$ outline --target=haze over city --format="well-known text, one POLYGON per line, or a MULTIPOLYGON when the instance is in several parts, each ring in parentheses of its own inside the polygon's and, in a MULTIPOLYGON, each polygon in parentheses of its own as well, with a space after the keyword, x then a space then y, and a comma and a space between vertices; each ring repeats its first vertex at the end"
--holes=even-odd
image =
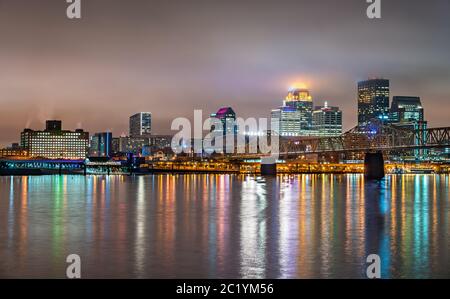
POLYGON ((2 71, 0 75, 0 145, 17 142, 21 131, 26 127, 42 130, 46 119, 63 119, 65 129, 81 127, 91 132, 111 130, 116 136, 128 132, 128 116, 140 111, 152 111, 154 133, 170 133, 170 122, 177 117, 192 117, 194 109, 204 109, 205 116, 223 106, 231 106, 240 117, 269 117, 270 110, 279 106, 289 87, 294 84, 303 84, 311 90, 316 105, 322 105, 324 101, 341 108, 344 114, 344 130, 356 125, 357 81, 373 77, 383 77, 391 80, 391 95, 421 96, 430 128, 448 125, 448 110, 442 108, 450 98, 450 60, 450 19, 446 16, 450 8, 449 1, 383 1, 382 20, 370 20, 365 16, 366 2, 361 0, 339 1, 229 1, 133 1, 125 6, 122 1, 83 0, 83 16, 81 20, 68 20, 65 14, 66 2, 56 0, 28 1, 20 0, 10 1, 0 0, 0 64, 2 71))

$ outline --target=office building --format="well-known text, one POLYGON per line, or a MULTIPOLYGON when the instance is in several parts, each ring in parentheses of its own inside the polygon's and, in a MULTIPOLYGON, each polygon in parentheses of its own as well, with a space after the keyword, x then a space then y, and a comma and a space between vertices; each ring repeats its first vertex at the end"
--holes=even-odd
MULTIPOLYGON (((404 96, 394 96, 391 106, 389 120, 392 125, 405 129, 414 130, 426 130, 428 125, 424 118, 424 111, 420 97, 404 96)), ((418 149, 411 151, 405 151, 397 155, 405 157, 412 157, 416 160, 423 159, 428 157, 429 151, 425 149, 419 150, 418 149)), ((422 134, 421 141, 419 138, 414 142, 418 145, 426 141, 426 134, 422 134)))
POLYGON ((126 136, 122 137, 117 137, 112 139, 112 149, 114 154, 119 154, 132 153, 136 155, 140 155, 142 153, 142 149, 145 147, 150 145, 150 138, 148 137, 139 137, 126 136))
POLYGON ((111 157, 112 151, 112 133, 108 132, 103 132, 105 133, 97 133, 91 137, 91 140, 89 154, 90 157, 111 157))
POLYGON ((233 135, 237 134, 237 130, 238 130, 236 123, 236 114, 232 108, 230 107, 224 107, 219 109, 216 113, 211 114, 211 118, 216 118, 220 120, 222 124, 223 135, 233 135))
POLYGON ((313 131, 319 136, 338 136, 342 134, 342 112, 338 107, 334 107, 328 106, 328 102, 325 102, 324 106, 316 106, 313 112, 313 131))
POLYGON ((79 129, 74 131, 62 130, 62 125, 61 121, 50 120, 46 122, 46 129, 42 131, 37 131, 29 129, 25 129, 21 134, 21 140, 20 144, 23 149, 27 151, 30 157, 35 157, 55 159, 84 159, 87 155, 89 147, 89 133, 79 129))
POLYGON ((284 106, 277 109, 272 110, 271 115, 271 130, 280 136, 286 137, 290 137, 301 136, 302 131, 301 114, 299 110, 294 107, 284 106))
POLYGON ((389 103, 390 89, 389 80, 383 79, 369 79, 369 80, 358 82, 358 125, 361 127, 368 125, 371 121, 375 119, 383 121, 387 121, 389 117, 389 103))
MULTIPOLYGON (((313 104, 313 100, 309 90, 305 89, 293 88, 289 90, 289 91, 284 101, 284 106, 291 107, 297 109, 299 112, 300 123, 300 127, 301 131, 308 131, 312 129, 312 120, 313 104)), ((306 132, 305 135, 309 135, 306 132)))
POLYGON ((150 112, 141 112, 131 116, 129 120, 129 135, 132 137, 138 137, 147 136, 147 137, 151 135, 152 116, 150 112))
POLYGON ((18 143, 13 143, 12 145, 6 148, 0 149, 0 157, 6 158, 23 159, 28 157, 28 151, 25 149, 21 147, 20 147, 18 143))
POLYGON ((390 113, 390 122, 397 124, 404 124, 409 123, 420 122, 424 121, 424 110, 421 103, 420 97, 402 96, 394 96, 391 106, 390 113))

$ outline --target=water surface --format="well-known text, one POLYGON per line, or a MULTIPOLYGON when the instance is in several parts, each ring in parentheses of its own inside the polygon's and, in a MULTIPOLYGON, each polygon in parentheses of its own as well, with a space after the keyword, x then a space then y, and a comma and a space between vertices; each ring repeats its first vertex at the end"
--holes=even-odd
POLYGON ((389 176, 381 182, 368 182, 360 175, 296 175, 267 178, 233 175, 157 175, 153 176, 68 176, 0 177, 0 278, 64 278, 67 265, 65 260, 68 254, 76 253, 82 258, 82 278, 365 278, 366 258, 369 254, 380 254, 383 278, 450 278, 450 214, 449 175, 415 175, 389 176))

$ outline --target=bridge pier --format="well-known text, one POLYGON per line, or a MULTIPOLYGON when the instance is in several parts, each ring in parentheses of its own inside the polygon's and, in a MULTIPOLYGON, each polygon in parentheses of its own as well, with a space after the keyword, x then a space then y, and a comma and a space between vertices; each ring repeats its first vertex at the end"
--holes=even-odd
POLYGON ((382 155, 381 151, 376 153, 366 153, 365 155, 364 168, 364 174, 366 179, 373 180, 379 180, 385 177, 383 153, 382 155))
POLYGON ((261 161, 261 175, 264 176, 273 176, 277 175, 277 166, 276 159, 270 157, 268 158, 262 158, 261 161))

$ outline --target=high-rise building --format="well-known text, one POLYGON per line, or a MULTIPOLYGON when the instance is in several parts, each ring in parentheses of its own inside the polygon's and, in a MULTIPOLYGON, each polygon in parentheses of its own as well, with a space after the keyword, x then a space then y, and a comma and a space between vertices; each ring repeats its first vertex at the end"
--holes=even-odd
POLYGON ((97 133, 91 137, 91 141, 90 145, 89 156, 94 157, 111 157, 112 151, 112 133, 108 132, 103 132, 105 133, 97 133))
POLYGON ((388 120, 389 114, 389 95, 390 93, 389 80, 383 79, 368 79, 370 80, 358 82, 358 126, 363 127, 370 123, 373 119, 388 120))
POLYGON ((272 110, 271 115, 271 128, 274 132, 280 136, 286 137, 290 137, 301 136, 302 130, 301 111, 294 107, 288 106, 284 106, 277 109, 272 110))
POLYGON ((390 113, 390 121, 393 123, 404 123, 419 122, 424 121, 424 110, 421 103, 420 97, 402 96, 394 96, 391 106, 390 113))
POLYGON ((141 112, 131 116, 129 122, 129 132, 130 136, 135 137, 147 136, 147 137, 151 135, 152 116, 150 112, 141 112))
POLYGON ((219 109, 216 113, 211 114, 211 118, 216 118, 220 120, 222 124, 223 134, 224 135, 233 135, 237 134, 236 115, 235 111, 230 107, 224 107, 219 109))
POLYGON ((316 106, 313 115, 313 131, 319 136, 338 136, 342 134, 342 111, 337 107, 330 107, 326 101, 324 106, 316 106))
POLYGON ((313 104, 313 100, 309 90, 305 89, 293 88, 289 90, 284 102, 284 106, 296 108, 299 112, 300 122, 300 127, 302 131, 307 131, 312 129, 312 120, 313 104))
MULTIPOLYGON (((391 106, 389 120, 390 123, 398 127, 411 130, 420 130, 425 131, 428 125, 424 118, 424 111, 420 97, 404 96, 394 96, 391 106)), ((412 151, 407 151, 400 153, 400 155, 407 156, 414 156, 415 160, 428 158, 428 150, 419 150, 417 149, 412 151)), ((426 137, 426 133, 418 136, 423 140, 418 139, 414 141, 418 145, 425 141, 426 137)))
POLYGON ((25 129, 21 134, 21 147, 27 151, 30 157, 37 157, 55 159, 82 159, 86 158, 89 147, 89 133, 79 129, 74 131, 62 130, 62 125, 61 121, 53 121, 46 121, 46 129, 43 131, 36 131, 29 129, 25 129))

